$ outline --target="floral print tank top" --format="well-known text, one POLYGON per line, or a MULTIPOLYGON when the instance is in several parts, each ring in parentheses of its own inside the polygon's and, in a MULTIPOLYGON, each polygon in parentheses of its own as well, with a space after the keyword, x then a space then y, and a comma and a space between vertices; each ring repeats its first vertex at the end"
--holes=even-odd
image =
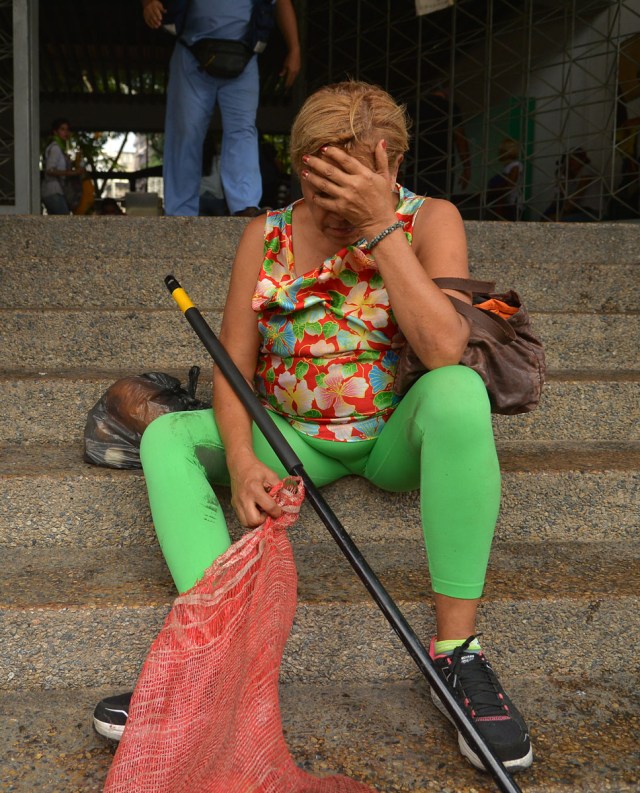
MULTIPOLYGON (((404 341, 394 317, 383 281, 363 241, 347 246, 303 276, 295 274, 291 230, 291 221, 294 204, 284 209, 269 212, 266 219, 264 258, 251 307, 257 314, 261 342, 255 380, 258 394, 265 406, 285 417, 296 430, 316 438, 351 442, 374 438, 379 434, 400 399, 392 391, 398 359, 397 349, 404 341)), ((411 244, 415 215, 425 199, 399 186, 399 198, 395 214, 404 224, 404 232, 411 244)))

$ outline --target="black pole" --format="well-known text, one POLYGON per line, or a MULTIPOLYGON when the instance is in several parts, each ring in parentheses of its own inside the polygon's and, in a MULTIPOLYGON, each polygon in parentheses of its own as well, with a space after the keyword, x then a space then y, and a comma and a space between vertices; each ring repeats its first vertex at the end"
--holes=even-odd
POLYGON ((188 321, 252 418, 260 429, 289 474, 300 477, 304 483, 307 498, 415 662, 441 700, 456 726, 475 750, 503 793, 523 793, 520 788, 468 718, 439 676, 427 651, 397 606, 306 472, 301 462, 254 393, 204 318, 173 275, 165 277, 165 284, 188 321))

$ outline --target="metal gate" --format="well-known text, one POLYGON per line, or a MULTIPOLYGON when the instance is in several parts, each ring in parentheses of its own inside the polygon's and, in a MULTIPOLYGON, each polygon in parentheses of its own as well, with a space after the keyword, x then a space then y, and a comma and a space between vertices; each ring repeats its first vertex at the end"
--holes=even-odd
POLYGON ((408 155, 403 179, 412 189, 454 199, 466 219, 573 220, 630 219, 638 217, 638 126, 640 122, 640 0, 487 0, 457 0, 451 7, 418 16, 414 0, 331 0, 306 6, 307 79, 309 92, 326 83, 351 77, 380 84, 407 105, 414 122, 412 151, 408 155))
POLYGON ((31 0, 0 0, 0 214, 7 214, 39 212, 40 196, 38 157, 39 146, 37 81, 38 61, 37 36, 37 5, 31 0))

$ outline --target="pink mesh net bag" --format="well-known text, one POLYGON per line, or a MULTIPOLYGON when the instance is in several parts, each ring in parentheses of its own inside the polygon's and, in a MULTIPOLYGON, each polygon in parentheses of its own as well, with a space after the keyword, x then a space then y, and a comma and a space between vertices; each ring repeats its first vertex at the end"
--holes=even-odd
POLYGON ((128 723, 105 783, 105 793, 375 793, 371 787, 341 776, 315 778, 296 766, 286 746, 282 729, 278 693, 278 679, 282 653, 293 623, 297 597, 297 574, 286 529, 296 521, 304 495, 302 483, 293 477, 278 484, 272 493, 284 510, 279 520, 268 519, 262 526, 246 535, 213 563, 199 583, 177 598, 145 661, 132 699, 128 723))

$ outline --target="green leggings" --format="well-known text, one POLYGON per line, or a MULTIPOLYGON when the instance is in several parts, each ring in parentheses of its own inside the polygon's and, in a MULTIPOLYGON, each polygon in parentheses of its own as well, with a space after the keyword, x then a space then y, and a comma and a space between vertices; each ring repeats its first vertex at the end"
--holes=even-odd
MULTIPOLYGON (((426 373, 413 385, 376 439, 351 443, 313 439, 294 430, 283 417, 271 414, 315 485, 322 486, 351 474, 362 476, 384 490, 399 492, 420 489, 421 516, 433 591, 453 597, 471 599, 481 596, 500 499, 500 474, 494 442, 487 394, 480 376, 465 366, 448 366, 426 373)), ((155 420, 144 433, 141 446, 141 457, 147 484, 153 520, 164 555, 179 592, 187 591, 231 542, 222 509, 210 485, 229 485, 224 451, 212 410, 169 413, 155 420)), ((253 444, 257 457, 283 478, 287 473, 259 430, 254 426, 253 444)))

